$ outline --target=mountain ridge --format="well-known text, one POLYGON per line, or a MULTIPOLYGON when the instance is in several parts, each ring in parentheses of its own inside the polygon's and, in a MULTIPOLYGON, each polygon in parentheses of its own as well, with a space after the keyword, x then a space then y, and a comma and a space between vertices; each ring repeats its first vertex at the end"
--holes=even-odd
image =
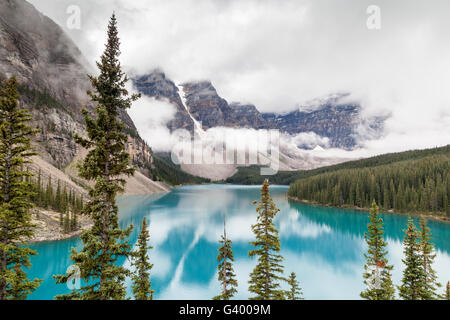
MULTIPOLYGON (((281 114, 260 112, 255 105, 236 102, 229 103, 217 93, 216 89, 209 80, 183 83, 180 85, 184 90, 189 111, 202 125, 204 129, 223 126, 224 127, 261 129, 277 129, 290 135, 308 132, 312 132, 318 135, 329 139, 329 147, 351 150, 359 146, 358 134, 359 126, 363 125, 368 128, 374 136, 380 135, 383 129, 384 117, 363 118, 361 114, 361 105, 354 103, 341 103, 340 99, 348 97, 348 93, 330 95, 325 99, 317 99, 311 102, 318 104, 313 108, 309 107, 304 110, 300 107, 293 111, 281 114)), ((165 98, 179 106, 174 119, 169 122, 168 127, 172 131, 179 128, 193 129, 192 121, 180 106, 179 92, 173 88, 169 90, 148 90, 149 87, 154 88, 176 86, 174 82, 166 77, 163 71, 157 70, 132 80, 138 91, 147 96, 161 99, 165 98)))

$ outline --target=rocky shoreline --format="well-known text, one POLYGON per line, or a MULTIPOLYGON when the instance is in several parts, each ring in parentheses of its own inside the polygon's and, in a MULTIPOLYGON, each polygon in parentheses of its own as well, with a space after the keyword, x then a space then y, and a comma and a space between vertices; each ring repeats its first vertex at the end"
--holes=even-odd
POLYGON ((34 236, 26 241, 30 243, 49 241, 63 240, 78 236, 82 233, 82 231, 91 227, 92 223, 88 217, 80 215, 77 217, 78 221, 79 229, 71 232, 65 233, 60 225, 60 214, 57 212, 40 208, 34 208, 32 211, 32 223, 35 224, 34 236))

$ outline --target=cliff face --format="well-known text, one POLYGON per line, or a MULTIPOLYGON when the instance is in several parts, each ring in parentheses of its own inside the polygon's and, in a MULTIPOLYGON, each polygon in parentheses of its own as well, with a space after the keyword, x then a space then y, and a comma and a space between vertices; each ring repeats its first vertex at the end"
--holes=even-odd
POLYGON ((0 72, 3 76, 15 75, 21 83, 33 88, 50 93, 55 98, 65 105, 70 106, 74 112, 74 106, 81 102, 85 105, 88 101, 84 94, 89 84, 87 80, 86 71, 82 64, 82 56, 78 49, 54 22, 40 13, 30 4, 23 0, 1 0, 0 5, 0 72))
POLYGON ((314 111, 308 112, 294 111, 283 115, 275 114, 263 114, 263 118, 270 123, 284 132, 294 135, 303 132, 313 132, 321 136, 329 138, 330 143, 330 147, 334 147, 347 149, 351 149, 355 146, 357 142, 354 136, 354 133, 359 123, 359 106, 355 105, 325 105, 314 111))
MULTIPOLYGON (((87 74, 91 73, 87 63, 74 43, 69 39, 58 25, 35 9, 32 5, 23 0, 0 0, 0 80, 15 75, 20 83, 21 104, 32 112, 33 120, 32 125, 40 129, 33 142, 41 158, 56 168, 63 168, 69 165, 80 150, 72 137, 75 133, 85 135, 85 126, 81 111, 83 107, 92 112, 94 107, 86 93, 91 87, 87 74)), ((133 122, 125 110, 120 112, 120 118, 125 125, 129 135, 128 148, 136 164, 140 166, 141 171, 148 174, 152 164, 152 151, 139 136, 133 122)))
MULTIPOLYGON (((305 107, 303 111, 298 110, 284 114, 266 113, 260 113, 254 105, 235 103, 228 104, 226 100, 219 96, 213 85, 208 81, 181 84, 186 102, 186 106, 193 117, 202 124, 204 129, 220 126, 239 128, 270 129, 277 129, 287 134, 294 135, 304 132, 312 132, 329 139, 330 147, 353 149, 358 145, 357 137, 359 126, 363 125, 369 129, 375 134, 382 131, 383 119, 364 119, 361 115, 361 107, 356 104, 343 104, 338 102, 344 95, 337 94, 323 99, 319 99, 313 102, 314 106, 305 107)), ((192 121, 182 104, 181 94, 174 83, 166 78, 160 70, 134 80, 136 87, 142 94, 160 99, 164 98, 177 105, 178 109, 174 120, 169 122, 168 127, 172 130, 179 128, 186 128, 192 130, 192 121)))
POLYGON ((168 124, 168 128, 173 131, 179 128, 188 129, 186 130, 192 131, 195 125, 183 105, 178 87, 170 80, 166 78, 165 73, 158 71, 156 71, 150 74, 140 77, 133 80, 134 84, 138 91, 144 95, 158 99, 166 99, 177 107, 177 111, 174 118, 168 124))
POLYGON ((184 92, 185 92, 186 104, 193 117, 201 123, 204 128, 208 128, 220 126, 229 126, 233 124, 231 123, 233 110, 229 106, 226 100, 222 98, 217 94, 216 90, 209 81, 201 81, 203 82, 190 83, 186 83, 182 85, 184 92))

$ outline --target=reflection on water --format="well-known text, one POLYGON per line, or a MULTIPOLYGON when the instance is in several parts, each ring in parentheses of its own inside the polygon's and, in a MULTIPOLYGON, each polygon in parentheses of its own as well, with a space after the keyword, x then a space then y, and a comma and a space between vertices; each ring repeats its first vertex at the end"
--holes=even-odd
MULTIPOLYGON (((150 223, 151 244, 154 248, 149 253, 153 265, 151 282, 156 290, 155 299, 210 299, 220 291, 217 279, 217 257, 218 242, 223 226, 223 213, 227 214, 227 233, 232 241, 235 258, 234 266, 239 285, 237 298, 247 299, 248 276, 257 261, 248 258, 249 243, 254 238, 250 228, 256 219, 255 206, 250 203, 259 198, 259 187, 210 185, 212 186, 188 186, 174 189, 172 194, 122 197, 118 200, 122 228, 132 223, 135 227, 130 239, 135 244, 142 219, 146 216, 150 223)), ((275 220, 280 231, 282 254, 285 258, 285 273, 296 272, 306 299, 356 299, 363 287, 362 282, 363 254, 366 248, 363 236, 368 221, 366 212, 310 206, 286 200, 287 187, 270 186, 272 197, 281 211, 275 220)), ((55 285, 52 275, 64 272, 70 264, 69 255, 71 246, 80 246, 79 239, 41 243, 32 245, 40 254, 32 259, 33 266, 29 276, 43 278, 43 285, 30 297, 34 299, 52 299, 54 295, 67 292, 65 285, 55 285)), ((407 217, 403 215, 384 214, 390 262, 394 264, 393 278, 397 285, 401 278, 402 239, 407 217)), ((450 224, 429 221, 437 251, 435 268, 442 283, 450 279, 450 224)))

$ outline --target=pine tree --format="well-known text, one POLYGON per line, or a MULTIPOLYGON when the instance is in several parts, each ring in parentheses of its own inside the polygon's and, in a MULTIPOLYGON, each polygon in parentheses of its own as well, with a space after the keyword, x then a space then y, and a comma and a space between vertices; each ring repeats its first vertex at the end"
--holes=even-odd
POLYGON ((36 202, 38 206, 42 206, 42 194, 41 177, 41 169, 39 168, 38 172, 37 185, 36 192, 37 190, 36 201, 36 202))
POLYGON ((444 297, 445 300, 450 300, 450 281, 448 281, 446 287, 446 289, 444 297))
POLYGON ((292 271, 287 281, 288 285, 290 286, 290 290, 286 291, 286 298, 289 300, 303 300, 302 295, 302 291, 300 287, 299 283, 296 279, 296 274, 292 271))
POLYGON ((420 299, 424 285, 425 274, 424 274, 422 257, 420 251, 420 245, 418 242, 419 234, 411 218, 408 221, 408 226, 405 231, 404 246, 404 250, 405 258, 401 260, 406 266, 403 272, 402 284, 399 287, 399 296, 405 300, 416 300, 420 299))
POLYGON ((360 187, 358 182, 356 185, 356 191, 355 202, 356 206, 361 207, 362 207, 362 202, 361 200, 360 187))
POLYGON ((53 205, 54 201, 53 198, 53 191, 52 187, 51 176, 49 176, 45 195, 45 208, 49 208, 48 207, 53 205))
POLYGON ((68 201, 67 188, 65 184, 64 186, 61 199, 61 206, 60 210, 64 211, 64 212, 68 211, 69 205, 68 201))
POLYGON ((64 226, 64 215, 62 211, 59 211, 59 223, 61 228, 65 227, 64 226))
POLYGON ((73 200, 73 196, 72 189, 70 189, 68 195, 68 203, 72 208, 74 205, 73 200))
MULTIPOLYGON (((79 268, 81 273, 81 278, 85 280, 85 286, 67 295, 57 297, 57 299, 68 299, 72 298, 105 300, 110 299, 124 299, 126 295, 125 278, 131 273, 125 267, 115 264, 119 259, 129 257, 131 249, 131 245, 127 239, 132 229, 132 225, 123 231, 120 227, 118 221, 118 210, 115 199, 116 195, 124 190, 125 181, 122 177, 133 175, 135 169, 129 166, 131 156, 125 151, 127 140, 124 125, 118 118, 120 112, 129 108, 138 95, 129 96, 125 86, 128 79, 122 71, 118 58, 120 54, 116 16, 113 13, 108 26, 108 37, 105 50, 101 57, 101 61, 96 63, 100 73, 98 77, 90 76, 91 83, 96 92, 87 91, 95 105, 96 118, 91 118, 87 110, 83 110, 87 132, 87 140, 77 135, 75 140, 89 151, 84 161, 78 168, 81 177, 96 183, 89 193, 90 199, 84 208, 84 213, 90 216, 93 222, 92 228, 83 232, 81 236, 83 247, 79 252, 73 248, 71 258, 79 268)), ((65 283, 70 275, 55 276, 58 283, 65 283)))
POLYGON ((77 212, 76 208, 74 206, 72 213, 71 225, 70 226, 71 231, 74 231, 78 229, 77 212))
POLYGON ((64 214, 63 212, 64 217, 63 218, 63 232, 65 233, 69 233, 70 231, 70 216, 68 211, 67 210, 64 214))
POLYGON ((387 245, 383 238, 384 233, 383 224, 383 220, 379 216, 378 211, 378 207, 374 201, 370 210, 369 217, 370 223, 367 225, 368 229, 364 236, 368 246, 367 254, 364 255, 366 259, 366 263, 364 266, 365 273, 363 274, 364 284, 368 287, 359 295, 363 298, 371 300, 394 300, 395 289, 392 283, 390 270, 391 271, 393 267, 388 264, 386 247, 387 245))
POLYGON ((31 281, 23 270, 31 266, 30 256, 37 255, 35 251, 21 245, 24 239, 32 236, 34 226, 31 222, 31 216, 29 210, 32 206, 31 202, 32 192, 32 184, 25 179, 33 174, 23 170, 23 165, 30 162, 29 157, 35 154, 32 150, 30 138, 36 131, 26 124, 31 120, 31 116, 24 110, 19 108, 19 102, 18 83, 14 77, 5 81, 0 87, 0 300, 13 299, 24 299, 39 286, 41 280, 35 279, 31 281))
POLYGON ((397 202, 396 195, 396 190, 392 179, 391 178, 389 185, 390 192, 391 196, 391 208, 396 208, 396 200, 397 202))
POLYGON ((58 180, 56 193, 55 198, 55 202, 53 206, 53 209, 58 212, 62 212, 62 198, 61 191, 60 180, 58 180))
POLYGON ((256 248, 248 252, 250 257, 258 256, 258 263, 250 275, 249 287, 249 291, 256 295, 249 299, 257 300, 271 300, 284 299, 284 292, 280 288, 280 280, 286 280, 282 277, 283 267, 281 264, 283 257, 277 253, 280 251, 280 242, 277 230, 273 222, 273 220, 279 211, 272 199, 270 197, 268 180, 265 178, 261 191, 261 199, 256 209, 258 215, 256 224, 252 225, 252 230, 256 237, 255 241, 249 243, 256 248))
POLYGON ((421 293, 421 299, 425 300, 429 300, 436 299, 440 296, 436 293, 437 287, 442 286, 437 281, 437 277, 436 273, 432 267, 433 262, 436 255, 435 252, 433 243, 431 241, 432 237, 430 229, 427 225, 424 217, 421 217, 420 222, 420 252, 422 256, 422 260, 425 279, 424 280, 424 287, 421 293))
POLYGON ((389 195, 389 193, 387 188, 385 188, 384 191, 383 202, 383 206, 385 210, 389 210, 391 207, 389 195))
POLYGON ((78 211, 81 212, 83 211, 84 205, 84 200, 83 195, 81 195, 78 202, 78 211))
POLYGON ((137 251, 133 252, 133 261, 132 265, 135 267, 135 271, 132 277, 133 284, 132 287, 133 294, 136 300, 152 300, 153 296, 154 290, 151 289, 150 272, 153 266, 148 260, 147 251, 153 247, 148 245, 149 239, 149 233, 147 227, 146 219, 144 218, 142 222, 142 229, 140 234, 138 237, 138 247, 137 251))
POLYGON ((220 295, 214 297, 213 300, 228 300, 234 296, 237 291, 237 283, 236 276, 233 269, 232 262, 234 262, 234 257, 231 245, 232 241, 227 238, 226 233, 225 220, 224 216, 224 232, 219 243, 223 245, 219 249, 219 253, 217 257, 217 261, 219 262, 218 269, 218 279, 222 286, 222 290, 220 295))

